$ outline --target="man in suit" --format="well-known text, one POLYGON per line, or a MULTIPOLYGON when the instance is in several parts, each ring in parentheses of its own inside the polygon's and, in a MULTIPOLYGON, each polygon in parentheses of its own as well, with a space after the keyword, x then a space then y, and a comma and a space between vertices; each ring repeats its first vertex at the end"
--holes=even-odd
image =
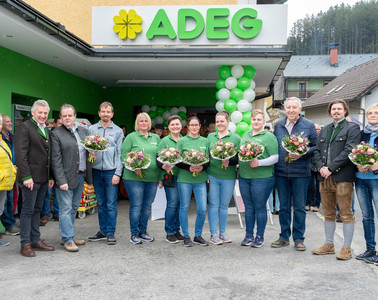
POLYGON ((348 106, 344 100, 333 100, 328 107, 328 114, 332 117, 333 122, 323 127, 319 135, 316 149, 314 153, 316 167, 320 174, 320 192, 322 201, 325 220, 324 224, 326 241, 322 247, 312 250, 313 253, 318 255, 335 254, 333 239, 336 227, 336 207, 338 203, 343 224, 344 244, 336 259, 347 260, 352 258, 351 244, 353 239, 354 225, 355 221, 352 208, 353 185, 355 178, 356 168, 348 157, 355 145, 359 143, 360 139, 360 130, 358 125, 347 121, 346 118, 349 114, 349 110, 348 106))
POLYGON ((47 251, 54 251, 54 247, 47 245, 40 237, 39 225, 40 221, 40 215, 48 186, 52 187, 54 183, 53 179, 49 179, 50 171, 50 144, 49 133, 45 125, 49 112, 49 104, 44 100, 36 100, 31 108, 32 118, 19 125, 16 132, 14 141, 15 153, 18 168, 17 179, 21 188, 23 197, 22 210, 20 217, 20 225, 21 255, 28 257, 32 257, 36 256, 34 250, 47 251))
POLYGON ((86 181, 91 184, 91 166, 87 159, 87 152, 81 143, 88 134, 87 130, 75 124, 76 114, 75 108, 71 105, 65 103, 60 110, 60 115, 63 125, 51 132, 52 156, 51 162, 56 184, 56 192, 59 205, 59 227, 65 249, 70 252, 76 252, 80 249, 76 246, 85 244, 85 241, 75 238, 74 229, 74 222, 76 217, 76 213, 80 203, 84 185, 84 176, 86 175, 86 181))

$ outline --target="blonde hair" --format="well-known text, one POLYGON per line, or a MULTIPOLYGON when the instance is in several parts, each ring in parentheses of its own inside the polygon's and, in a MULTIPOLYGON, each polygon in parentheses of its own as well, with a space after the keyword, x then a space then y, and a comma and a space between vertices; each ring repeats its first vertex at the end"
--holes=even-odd
POLYGON ((378 108, 378 103, 376 103, 371 105, 370 105, 366 111, 366 113, 367 115, 369 111, 375 108, 378 108))
POLYGON ((225 110, 221 111, 216 114, 216 117, 221 116, 225 117, 226 120, 229 121, 229 113, 225 110))
POLYGON ((145 118, 148 120, 148 131, 150 130, 152 125, 151 124, 151 120, 150 116, 146 113, 144 112, 142 112, 138 114, 135 121, 135 125, 134 128, 136 132, 137 130, 138 132, 139 128, 138 124, 140 119, 144 117, 145 118))
POLYGON ((260 114, 262 115, 264 120, 265 120, 265 116, 264 112, 260 109, 256 109, 254 110, 253 110, 251 114, 251 118, 255 117, 256 115, 260 114))

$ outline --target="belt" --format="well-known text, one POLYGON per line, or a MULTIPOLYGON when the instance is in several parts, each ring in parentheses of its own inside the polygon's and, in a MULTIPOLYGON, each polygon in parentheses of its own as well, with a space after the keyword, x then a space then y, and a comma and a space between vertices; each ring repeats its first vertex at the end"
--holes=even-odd
POLYGON ((81 174, 85 173, 85 171, 77 171, 77 174, 81 174))

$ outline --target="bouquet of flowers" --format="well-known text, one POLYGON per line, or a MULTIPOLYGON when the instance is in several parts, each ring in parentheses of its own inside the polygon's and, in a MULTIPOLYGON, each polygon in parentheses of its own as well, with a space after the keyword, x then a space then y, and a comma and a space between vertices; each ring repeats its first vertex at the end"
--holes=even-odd
POLYGON ((351 161, 356 165, 360 166, 363 168, 373 165, 378 161, 378 152, 367 143, 363 142, 360 143, 353 148, 351 153, 348 156, 351 161))
MULTIPOLYGON (((158 156, 157 160, 164 165, 170 166, 172 167, 181 162, 182 160, 182 158, 179 151, 176 149, 172 147, 169 147, 162 149, 158 155, 158 156)), ((170 173, 173 175, 174 175, 173 169, 170 173)))
MULTIPOLYGON (((204 153, 199 150, 191 149, 191 150, 184 153, 182 162, 191 166, 200 166, 208 162, 209 160, 209 156, 204 154, 204 153)), ((193 176, 195 177, 199 176, 199 172, 193 172, 193 176)))
MULTIPOLYGON (((215 146, 210 152, 211 156, 215 159, 218 160, 227 160, 231 158, 237 154, 236 150, 234 146, 231 142, 225 142, 225 144, 221 138, 215 145, 215 146)), ((221 168, 226 170, 227 168, 222 164, 221 168)))
MULTIPOLYGON (((307 153, 309 149, 308 147, 309 143, 309 140, 304 136, 302 131, 300 135, 296 134, 288 136, 284 136, 282 140, 282 145, 285 150, 290 154, 294 154, 302 156, 303 155, 307 153)), ((288 154, 285 158, 285 162, 292 163, 292 159, 288 154)))
POLYGON ((142 178, 145 176, 142 170, 147 169, 150 165, 151 162, 150 155, 145 153, 141 151, 138 151, 134 152, 129 152, 126 157, 123 163, 126 169, 132 171, 134 171, 138 169, 142 169, 139 175, 138 174, 138 178, 142 178))
POLYGON ((85 139, 81 142, 84 148, 90 153, 89 156, 88 161, 92 163, 95 161, 94 156, 95 153, 100 152, 107 151, 107 148, 109 144, 108 140, 105 138, 99 136, 101 135, 95 134, 94 135, 90 135, 85 137, 85 139))
POLYGON ((249 141, 248 141, 241 145, 239 153, 239 160, 242 161, 247 162, 257 158, 261 155, 262 155, 264 151, 264 147, 261 145, 260 144, 249 141))

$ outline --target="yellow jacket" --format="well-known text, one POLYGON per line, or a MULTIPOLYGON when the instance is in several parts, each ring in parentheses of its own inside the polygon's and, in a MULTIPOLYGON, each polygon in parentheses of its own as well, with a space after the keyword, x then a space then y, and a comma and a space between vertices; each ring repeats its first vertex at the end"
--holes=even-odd
POLYGON ((10 158, 12 155, 10 150, 8 146, 5 142, 4 143, 0 134, 0 144, 3 148, 0 147, 0 190, 4 191, 9 191, 13 189, 13 186, 16 178, 16 174, 17 172, 10 158), (9 153, 10 157, 8 155, 5 151, 5 150, 9 153))

